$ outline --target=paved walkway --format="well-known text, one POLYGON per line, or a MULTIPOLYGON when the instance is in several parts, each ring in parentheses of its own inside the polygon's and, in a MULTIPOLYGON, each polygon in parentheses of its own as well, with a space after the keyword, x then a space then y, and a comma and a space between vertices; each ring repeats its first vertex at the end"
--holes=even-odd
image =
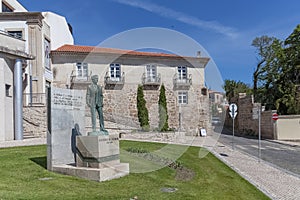
POLYGON ((292 175, 285 171, 276 167, 271 164, 264 161, 259 161, 258 159, 236 150, 234 151, 230 148, 219 143, 218 142, 212 151, 216 156, 237 172, 263 192, 273 199, 291 200, 295 200, 300 199, 300 178, 292 175))
MULTIPOLYGON (((218 142, 218 135, 214 136, 210 135, 206 137, 186 137, 184 143, 180 137, 178 142, 171 142, 173 143, 184 144, 194 146, 204 147, 206 148, 217 157, 247 180, 263 192, 272 199, 281 200, 300 200, 300 178, 289 173, 284 170, 278 168, 270 163, 263 161, 244 153, 237 150, 232 150, 232 147, 227 146, 218 142)), ((125 136, 125 139, 131 140, 146 141, 152 141, 145 138, 138 138, 130 136, 125 136)), ((300 142, 280 142, 287 145, 296 145, 300 146, 300 142)), ((164 142, 164 141, 155 140, 155 142, 164 142)), ((165 142, 170 143, 170 141, 165 142)))
MULTIPOLYGON (((185 137, 184 140, 181 136, 178 141, 173 141, 172 143, 178 143, 187 145, 204 147, 211 151, 213 154, 229 166, 263 192, 271 198, 281 200, 295 200, 300 199, 300 178, 296 176, 290 174, 285 171, 273 166, 269 163, 263 161, 259 161, 258 159, 236 150, 233 151, 232 148, 218 142, 218 137, 214 136, 208 136, 206 137, 185 137)), ((0 148, 3 148, 17 146, 26 146, 46 144, 46 138, 35 138, 33 139, 26 139, 22 141, 16 141, 0 142, 0 148)), ((152 141, 151 138, 143 138, 143 139, 134 137, 126 136, 125 139, 131 140, 148 141, 152 141)), ((300 143, 296 142, 288 145, 300 145, 300 143)), ((165 141, 160 141, 156 140, 156 142, 163 142, 165 141)), ((168 140, 167 143, 170 143, 168 140)))
POLYGON ((46 140, 48 139, 44 138, 33 138, 31 139, 18 140, 10 141, 0 142, 0 148, 14 147, 17 146, 28 146, 39 145, 46 144, 46 140))

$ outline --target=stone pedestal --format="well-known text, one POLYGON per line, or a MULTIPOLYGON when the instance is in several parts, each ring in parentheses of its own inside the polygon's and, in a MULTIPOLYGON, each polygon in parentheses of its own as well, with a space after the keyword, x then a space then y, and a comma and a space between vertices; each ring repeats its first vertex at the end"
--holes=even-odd
POLYGON ((119 139, 118 135, 100 135, 98 136, 77 136, 76 141, 76 167, 83 170, 80 177, 88 179, 102 181, 109 180, 127 175, 129 174, 129 163, 120 163, 119 152, 119 139), (90 174, 94 174, 92 178, 90 174))

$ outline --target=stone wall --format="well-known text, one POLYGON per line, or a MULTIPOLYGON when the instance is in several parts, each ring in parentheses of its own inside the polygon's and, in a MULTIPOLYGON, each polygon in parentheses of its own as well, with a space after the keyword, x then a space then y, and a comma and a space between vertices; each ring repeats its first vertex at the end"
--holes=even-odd
MULTIPOLYGON (((129 127, 133 129, 139 128, 137 109, 137 86, 127 84, 121 89, 103 89, 104 97, 104 105, 103 109, 104 115, 105 122, 113 122, 119 126, 117 127, 129 127)), ((201 88, 197 88, 191 87, 188 93, 189 93, 188 104, 181 106, 182 116, 182 129, 192 136, 198 133, 200 126, 210 131, 209 114, 209 100, 208 95, 201 95, 201 88)), ((47 121, 47 112, 46 107, 23 107, 23 113, 24 135, 32 137, 46 137, 47 121)), ((149 113, 149 119, 150 127, 153 131, 158 128, 159 119, 158 104, 160 89, 144 89, 144 96, 149 113)), ((179 115, 179 106, 177 100, 177 92, 172 90, 170 87, 166 87, 166 93, 169 128, 177 130, 180 128, 179 115)), ((86 106, 86 115, 85 119, 86 125, 86 130, 91 129, 90 109, 86 106)), ((114 129, 115 127, 105 125, 105 127, 114 129)))
POLYGON ((23 107, 23 127, 24 137, 40 137, 44 138, 46 137, 47 125, 47 110, 46 106, 42 106, 38 107, 23 107))
MULTIPOLYGON (((121 124, 128 125, 134 127, 139 127, 137 105, 137 85, 126 85, 120 90, 104 90, 104 106, 103 108, 105 120, 110 121, 116 122, 121 124)), ((149 120, 150 128, 154 129, 158 128, 159 118, 158 108, 158 104, 160 89, 152 90, 146 90, 144 92, 144 96, 149 114, 149 120)), ((174 92, 166 88, 166 94, 168 114, 169 118, 168 117, 169 128, 178 128, 179 123, 178 120, 178 115, 176 107, 177 106, 176 97, 174 96, 174 92)))
MULTIPOLYGON (((238 107, 238 113, 235 119, 235 126, 236 134, 238 135, 242 135, 257 136, 259 131, 259 120, 257 119, 253 119, 253 107, 257 107, 259 105, 255 103, 253 103, 253 98, 250 96, 241 96, 238 98, 236 98, 232 100, 232 102, 236 103, 238 107)), ((263 138, 270 139, 274 139, 274 132, 272 116, 273 111, 265 111, 261 113, 261 137, 263 138)), ((228 113, 226 116, 225 126, 232 128, 232 117, 231 119, 228 113)))
MULTIPOLYGON (((129 126, 135 127, 139 127, 137 108, 137 85, 125 85, 121 90, 103 90, 104 94, 104 105, 103 109, 104 113, 104 117, 106 121, 110 121, 129 126)), ((201 95, 201 88, 193 88, 192 86, 188 92, 189 94, 188 105, 181 105, 182 117, 182 127, 185 131, 196 133, 200 127, 210 130, 209 119, 209 100, 208 95, 201 95)), ((150 129, 154 129, 158 128, 159 119, 158 104, 160 91, 158 87, 157 89, 144 89, 144 96, 149 114, 150 129)), ((168 117, 168 123, 170 128, 178 130, 180 125, 179 118, 179 106, 177 100, 177 92, 166 86, 166 93, 168 117)))

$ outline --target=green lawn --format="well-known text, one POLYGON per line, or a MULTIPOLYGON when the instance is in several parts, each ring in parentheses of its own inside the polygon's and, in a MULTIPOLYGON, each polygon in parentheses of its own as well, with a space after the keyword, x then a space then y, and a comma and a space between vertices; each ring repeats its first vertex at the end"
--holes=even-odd
MULTIPOLYGON (((194 172, 194 177, 190 180, 180 180, 176 179, 176 170, 166 167, 158 170, 145 173, 132 173, 125 177, 101 183, 53 173, 46 170, 46 146, 21 147, 0 149, 0 200, 13 199, 91 199, 124 199, 128 200, 136 195, 140 200, 151 199, 178 199, 239 199, 269 199, 267 197, 211 154, 203 158, 199 159, 199 148, 195 147, 190 147, 179 159, 180 163, 186 168, 194 172), (163 187, 177 188, 177 192, 167 193, 160 191, 163 187)), ((155 154, 156 150, 163 148, 163 144, 121 141, 121 157, 122 161, 131 162, 133 167, 138 167, 142 162, 134 163, 134 159, 128 154, 123 152, 130 147, 138 147, 155 154)), ((172 148, 183 148, 180 146, 172 146, 172 148)))

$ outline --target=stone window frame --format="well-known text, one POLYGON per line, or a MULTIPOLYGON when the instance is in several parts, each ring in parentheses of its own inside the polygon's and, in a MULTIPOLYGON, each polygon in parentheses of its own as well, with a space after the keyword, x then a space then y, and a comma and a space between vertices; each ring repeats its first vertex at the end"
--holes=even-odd
POLYGON ((178 91, 178 104, 185 105, 189 104, 188 103, 188 91, 178 91))
POLYGON ((5 33, 6 31, 8 35, 15 38, 23 40, 25 40, 25 29, 23 28, 5 28, 5 33), (18 32, 21 33, 21 37, 17 34, 18 32))
POLYGON ((122 76, 121 71, 122 68, 120 63, 111 63, 109 66, 109 74, 110 80, 115 81, 121 81, 122 77, 120 76, 122 76), (120 69, 117 69, 118 68, 120 69))
POLYGON ((79 79, 81 78, 86 79, 88 76, 89 66, 88 68, 88 63, 84 62, 77 62, 76 65, 76 78, 80 78, 79 79))
POLYGON ((179 80, 186 80, 188 76, 188 67, 186 66, 177 66, 178 81, 179 80), (185 69, 185 73, 184 71, 185 69))
POLYGON ((154 81, 156 80, 158 75, 157 70, 157 65, 153 64, 147 64, 145 67, 145 75, 147 80, 154 81), (154 71, 155 73, 152 72, 154 71))

